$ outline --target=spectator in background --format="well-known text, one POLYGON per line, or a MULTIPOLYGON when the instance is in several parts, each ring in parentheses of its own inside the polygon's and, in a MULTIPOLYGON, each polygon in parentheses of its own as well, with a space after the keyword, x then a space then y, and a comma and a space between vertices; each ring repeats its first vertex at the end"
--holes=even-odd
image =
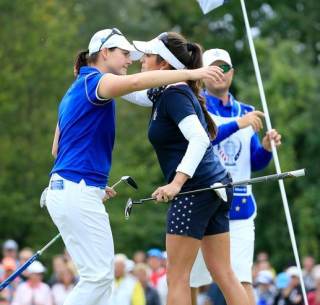
MULTIPOLYGON (((8 285, 5 289, 0 292, 0 305, 10 305, 17 286, 20 280, 21 279, 17 278, 15 280, 8 285)), ((0 277, 0 282, 1 282, 10 276, 17 267, 17 265, 15 259, 11 257, 5 257, 2 261, 1 267, 2 271, 2 273, 0 277)))
POLYGON ((226 305, 226 303, 223 295, 221 291, 216 283, 213 283, 209 286, 208 295, 211 301, 214 305, 226 305))
POLYGON ((309 292, 307 296, 309 305, 320 305, 320 278, 317 278, 315 282, 315 290, 310 292, 309 292))
POLYGON ((199 291, 197 297, 197 305, 214 305, 210 298, 208 294, 209 287, 211 287, 208 285, 203 286, 199 287, 199 291))
POLYGON ((287 288, 289 284, 290 280, 290 278, 288 274, 285 271, 278 274, 277 275, 275 279, 275 285, 277 289, 277 290, 281 290, 287 288))
POLYGON ((28 247, 24 247, 26 248, 21 249, 19 253, 19 265, 23 265, 26 261, 32 257, 34 253, 32 249, 28 247))
POLYGON ((320 277, 320 264, 316 264, 318 265, 315 265, 312 271, 312 275, 314 279, 319 279, 320 277))
POLYGON ((134 268, 135 266, 135 262, 132 260, 127 258, 125 266, 125 269, 126 273, 133 275, 134 268))
POLYGON ((65 247, 64 252, 64 254, 63 255, 65 259, 67 265, 72 269, 74 273, 77 278, 79 277, 77 269, 69 253, 65 247))
POLYGON ((146 304, 144 292, 143 288, 139 281, 133 276, 127 272, 126 267, 127 257, 123 254, 117 254, 114 259, 115 275, 115 280, 113 284, 113 287, 111 296, 106 303, 106 305, 144 305, 146 304))
MULTIPOLYGON (((22 266, 26 261, 30 259, 33 255, 34 254, 32 249, 27 247, 22 249, 21 249, 19 253, 19 266, 22 266)), ((20 277, 23 281, 27 280, 28 276, 28 272, 29 271, 25 270, 20 277)))
POLYGON ((268 253, 263 251, 264 252, 259 252, 256 257, 256 260, 253 265, 252 272, 253 282, 254 282, 257 276, 260 271, 268 270, 272 272, 273 278, 275 277, 276 273, 275 269, 272 266, 269 260, 269 256, 268 253))
POLYGON ((42 281, 45 270, 44 266, 38 261, 35 261, 27 268, 29 273, 27 281, 22 283, 18 285, 13 301, 11 305, 53 305, 53 301, 51 292, 49 286, 42 281))
POLYGON ((162 263, 161 265, 166 271, 167 267, 167 253, 168 252, 164 251, 162 253, 162 263))
POLYGON ((269 261, 269 254, 267 252, 263 251, 259 252, 256 256, 256 262, 259 262, 257 263, 262 262, 269 261))
POLYGON ((298 268, 295 266, 290 266, 286 271, 286 272, 289 277, 289 282, 287 287, 281 290, 280 291, 277 296, 275 300, 274 305, 303 305, 303 301, 302 290, 300 285, 298 268))
POLYGON ((15 240, 10 239, 8 240, 6 240, 3 245, 3 258, 10 257, 17 261, 18 257, 18 245, 15 240))
POLYGON ((151 269, 150 279, 151 285, 155 288, 157 288, 158 280, 166 274, 166 270, 162 265, 163 259, 163 255, 161 250, 155 248, 151 248, 147 253, 147 263, 151 269))
POLYGON ((273 275, 271 271, 267 270, 264 270, 259 272, 256 278, 255 283, 255 287, 254 291, 257 305, 273 305, 277 292, 276 288, 273 283, 273 275))
POLYGON ((166 262, 166 258, 163 256, 163 252, 159 249, 155 248, 153 248, 147 251, 147 263, 151 269, 150 278, 150 282, 152 286, 156 289, 160 297, 160 301, 162 305, 165 305, 166 303, 168 291, 166 271, 166 267, 165 269, 164 264, 166 262))
POLYGON ((137 264, 142 263, 146 263, 146 253, 144 251, 138 250, 140 251, 136 251, 133 256, 133 261, 137 264))
POLYGON ((56 305, 63 305, 66 298, 71 291, 74 287, 76 282, 76 278, 74 273, 72 269, 67 265, 65 265, 65 268, 59 272, 59 275, 58 282, 53 285, 52 288, 52 292, 54 303, 56 305))
POLYGON ((134 269, 134 273, 133 273, 140 282, 144 290, 145 294, 146 301, 146 305, 160 305, 160 298, 158 293, 156 289, 152 287, 149 283, 149 278, 151 270, 150 269, 146 264, 144 264, 140 263, 136 265, 134 269))
POLYGON ((315 289, 315 280, 312 272, 315 265, 315 261, 313 257, 311 256, 307 256, 303 258, 303 278, 305 285, 307 293, 308 292, 315 289))
POLYGON ((61 274, 66 270, 67 266, 67 261, 64 255, 58 255, 54 256, 52 261, 53 273, 50 278, 49 281, 50 286, 52 286, 57 283, 59 283, 61 278, 61 274))

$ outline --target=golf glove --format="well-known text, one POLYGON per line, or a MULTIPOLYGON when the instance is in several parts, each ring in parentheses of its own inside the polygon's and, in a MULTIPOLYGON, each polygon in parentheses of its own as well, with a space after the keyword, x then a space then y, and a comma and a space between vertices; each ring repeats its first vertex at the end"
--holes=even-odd
POLYGON ((40 207, 42 208, 46 206, 46 199, 48 187, 46 187, 43 191, 40 198, 40 207))

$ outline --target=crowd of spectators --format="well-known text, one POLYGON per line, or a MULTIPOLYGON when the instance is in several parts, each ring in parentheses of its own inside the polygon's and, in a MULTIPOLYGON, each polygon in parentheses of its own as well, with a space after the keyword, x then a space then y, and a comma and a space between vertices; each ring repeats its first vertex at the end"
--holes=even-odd
MULTIPOLYGON (((112 296, 106 305, 165 305, 167 292, 166 275, 166 253, 158 249, 154 248, 147 251, 137 251, 130 260, 125 254, 116 254, 115 259, 115 278, 112 296)), ((76 283, 78 278, 75 268, 68 254, 64 253, 53 258, 51 267, 52 271, 49 275, 47 269, 40 261, 36 261, 27 268, 20 277, 14 281, 0 293, 0 305, 61 305, 76 283)), ((297 266, 289 266, 277 273, 271 264, 267 253, 262 252, 257 255, 253 268, 254 288, 257 305, 303 305, 303 299, 297 266)), ((3 243, 2 252, 2 258, 0 264, 0 281, 4 280, 15 270, 29 259, 35 253, 29 248, 24 248, 19 251, 18 244, 13 240, 8 240, 3 243)), ((309 303, 311 305, 320 305, 320 265, 316 265, 315 259, 311 256, 305 256, 303 260, 303 275, 309 303)), ((199 288, 198 305, 226 305, 223 297, 217 286, 213 284, 199 288)))

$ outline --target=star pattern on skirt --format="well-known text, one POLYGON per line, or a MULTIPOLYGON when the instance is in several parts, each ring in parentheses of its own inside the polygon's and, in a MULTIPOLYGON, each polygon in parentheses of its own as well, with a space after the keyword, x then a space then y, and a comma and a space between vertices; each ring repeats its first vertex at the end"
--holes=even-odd
POLYGON ((170 222, 170 230, 168 230, 172 233, 178 233, 182 234, 188 231, 190 227, 188 226, 189 222, 190 224, 192 211, 191 207, 194 203, 192 202, 192 198, 195 196, 193 195, 190 197, 179 198, 177 197, 173 199, 174 203, 172 207, 172 218, 170 222))

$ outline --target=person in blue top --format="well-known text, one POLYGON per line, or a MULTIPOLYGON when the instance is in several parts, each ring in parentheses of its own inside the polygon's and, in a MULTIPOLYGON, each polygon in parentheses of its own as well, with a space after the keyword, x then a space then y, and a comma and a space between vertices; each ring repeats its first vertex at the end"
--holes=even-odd
MULTIPOLYGON (((250 179, 252 171, 260 170, 266 167, 272 158, 271 147, 271 139, 278 147, 281 143, 281 136, 275 129, 267 132, 261 143, 257 132, 263 128, 262 120, 265 114, 255 110, 253 106, 245 104, 236 100, 229 91, 232 81, 234 71, 229 53, 221 49, 212 49, 204 52, 203 57, 204 66, 218 66, 224 70, 224 78, 221 82, 213 81, 205 81, 206 89, 204 93, 208 110, 212 118, 219 127, 217 136, 212 142, 215 152, 231 175, 234 181, 250 179)), ((249 305, 254 305, 255 301, 252 286, 252 269, 254 249, 254 219, 256 215, 256 205, 251 186, 239 186, 234 188, 233 199, 230 212, 231 261, 233 270, 245 289, 249 299, 249 305)), ((211 279, 207 282, 202 281, 206 273, 204 264, 199 263, 199 256, 192 271, 199 274, 198 280, 190 284, 194 287, 210 283, 211 279)))
POLYGON ((190 79, 199 79, 215 76, 214 68, 204 68, 191 71, 187 70, 175 71, 155 71, 126 76, 126 72, 133 59, 137 59, 142 56, 128 41, 118 29, 106 29, 96 32, 91 39, 87 50, 79 53, 74 68, 76 78, 65 94, 59 106, 58 121, 53 144, 52 152, 56 159, 52 170, 46 200, 47 207, 51 217, 58 228, 65 244, 79 272, 80 280, 68 297, 64 305, 105 305, 107 299, 110 294, 114 275, 113 268, 113 259, 114 255, 113 242, 108 215, 103 204, 103 199, 114 196, 115 192, 110 188, 106 187, 112 162, 112 153, 115 135, 115 102, 113 98, 134 91, 190 79))
MULTIPOLYGON (((170 86, 149 90, 148 95, 153 104, 148 133, 149 139, 154 148, 167 184, 156 189, 152 195, 158 202, 170 202, 167 217, 166 249, 168 256, 167 274, 168 284, 168 290, 167 305, 191 305, 191 298, 189 282, 190 272, 199 248, 203 250, 205 261, 211 273, 222 289, 229 305, 247 305, 248 301, 244 290, 231 269, 229 248, 229 220, 228 216, 232 192, 231 188, 221 193, 219 197, 215 191, 208 191, 186 196, 176 195, 181 191, 185 191, 210 186, 215 183, 225 183, 230 181, 226 171, 213 151, 210 141, 215 138, 217 129, 206 109, 204 100, 200 96, 200 83, 195 81, 177 83, 170 86), (228 196, 228 201, 223 199, 228 196)), ((184 37, 175 32, 163 33, 149 42, 133 41, 135 47, 146 54, 141 60, 143 71, 157 70, 192 69, 202 67, 202 53, 199 45, 187 41, 184 37)), ((223 77, 222 70, 216 66, 218 74, 216 81, 222 81, 223 77)))

